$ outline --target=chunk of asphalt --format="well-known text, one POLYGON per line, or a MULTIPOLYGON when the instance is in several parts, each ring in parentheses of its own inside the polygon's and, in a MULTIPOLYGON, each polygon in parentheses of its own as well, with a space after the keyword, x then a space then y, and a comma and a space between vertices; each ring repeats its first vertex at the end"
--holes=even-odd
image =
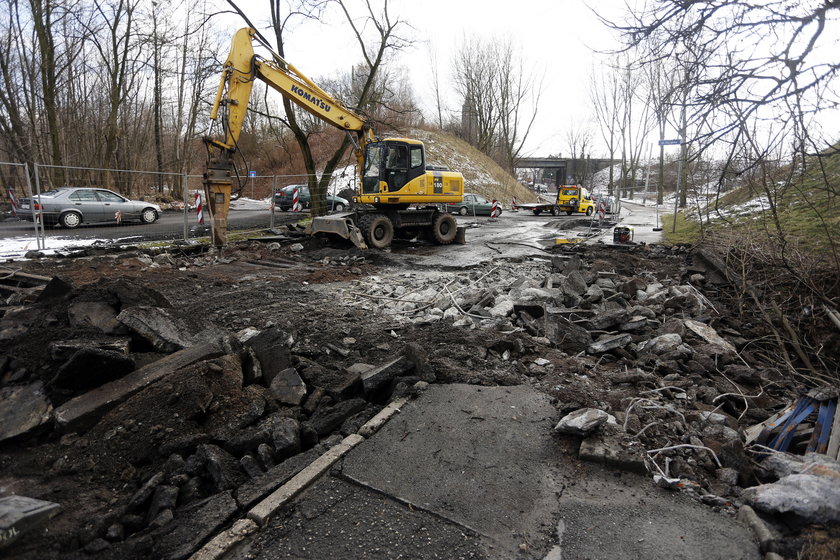
POLYGON ((60 432, 83 430, 100 419, 103 414, 129 397, 152 383, 178 370, 203 360, 214 358, 226 353, 222 340, 195 346, 176 352, 131 373, 119 379, 98 387, 67 402, 55 409, 54 414, 56 429, 60 432))

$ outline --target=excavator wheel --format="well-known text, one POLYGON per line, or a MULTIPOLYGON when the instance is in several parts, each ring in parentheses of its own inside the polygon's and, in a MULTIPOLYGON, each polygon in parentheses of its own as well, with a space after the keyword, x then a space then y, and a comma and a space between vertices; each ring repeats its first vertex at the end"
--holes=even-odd
POLYGON ((361 217, 359 226, 369 247, 377 249, 383 249, 388 247, 392 242, 394 235, 394 228, 393 224, 389 218, 382 214, 372 214, 361 217))
POLYGON ((435 217, 432 226, 432 234, 435 241, 439 244, 445 245, 453 242, 457 233, 457 223, 454 217, 449 214, 440 214, 435 217))

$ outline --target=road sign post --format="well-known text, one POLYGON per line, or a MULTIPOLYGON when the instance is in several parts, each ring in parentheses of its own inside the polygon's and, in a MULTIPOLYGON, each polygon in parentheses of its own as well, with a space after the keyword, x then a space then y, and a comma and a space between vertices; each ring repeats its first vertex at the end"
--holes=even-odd
POLYGON ((251 197, 253 200, 254 196, 254 182, 257 175, 257 172, 254 170, 249 170, 249 176, 251 183, 251 197))

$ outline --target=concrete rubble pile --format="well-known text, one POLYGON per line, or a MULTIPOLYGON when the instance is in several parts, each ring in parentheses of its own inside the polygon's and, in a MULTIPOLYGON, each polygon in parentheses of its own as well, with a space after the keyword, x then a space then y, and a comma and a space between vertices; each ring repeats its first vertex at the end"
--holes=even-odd
POLYGON ((592 267, 584 251, 572 251, 549 258, 515 263, 491 263, 466 273, 450 275, 433 286, 419 273, 405 273, 382 282, 354 284, 345 294, 348 303, 379 309, 397 324, 425 324, 446 321, 468 330, 480 329, 531 340, 490 355, 527 375, 535 385, 555 395, 562 418, 556 431, 582 438, 579 458, 649 475, 661 486, 682 490, 716 509, 734 514, 745 503, 767 513, 792 514, 807 522, 839 522, 840 464, 823 456, 821 468, 812 468, 814 453, 797 469, 808 474, 782 474, 772 463, 802 461, 803 447, 795 453, 782 453, 747 445, 746 428, 765 421, 789 401, 788 380, 749 353, 750 334, 720 311, 703 294, 704 286, 722 282, 686 268, 679 248, 650 247, 643 249, 659 258, 679 261, 679 275, 663 278, 641 271, 630 276, 592 267), (559 373, 565 382, 551 388, 542 380, 559 373))
MULTIPOLYGON (((6 309, 0 321, 0 339, 9 342, 45 326, 69 338, 53 340, 43 352, 50 354, 44 369, 55 373, 46 381, 8 355, 0 355, 0 445, 37 439, 57 442, 58 451, 43 468, 53 477, 79 477, 79 484, 97 468, 113 474, 134 491, 112 501, 108 516, 87 520, 84 527, 58 545, 67 552, 79 549, 89 554, 126 558, 188 558, 206 541, 351 434, 355 434, 390 401, 415 394, 436 377, 421 352, 411 344, 385 362, 340 367, 300 347, 292 335, 276 327, 230 333, 177 311, 162 294, 125 279, 103 280, 77 289, 68 284, 40 295, 38 301, 6 309)), ((20 498, 0 503, 1 546, 5 547, 61 510, 75 505, 20 498)), ((348 356, 355 340, 345 339, 322 349, 323 355, 348 356)), ((25 495, 27 488, 11 489, 25 495)))

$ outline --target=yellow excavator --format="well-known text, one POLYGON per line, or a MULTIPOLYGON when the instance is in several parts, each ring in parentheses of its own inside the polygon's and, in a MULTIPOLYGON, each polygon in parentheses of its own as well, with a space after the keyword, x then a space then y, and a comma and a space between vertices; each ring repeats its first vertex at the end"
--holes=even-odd
POLYGON ((308 232, 336 234, 363 248, 384 248, 390 245, 395 235, 408 239, 419 235, 442 244, 453 243, 457 234, 457 223, 453 217, 434 205, 463 201, 464 176, 443 167, 426 165, 424 144, 420 141, 402 138, 377 139, 370 122, 335 99, 263 43, 253 28, 242 28, 234 35, 230 52, 225 63, 210 117, 213 122, 217 120, 221 109, 226 115, 223 121, 225 140, 209 137, 203 138, 209 154, 203 182, 214 244, 219 249, 226 243, 227 219, 233 185, 233 164, 254 81, 260 80, 315 116, 352 135, 359 170, 360 190, 354 200, 358 206, 352 211, 314 218, 308 232), (255 54, 254 40, 271 51, 272 60, 267 60, 255 54))

